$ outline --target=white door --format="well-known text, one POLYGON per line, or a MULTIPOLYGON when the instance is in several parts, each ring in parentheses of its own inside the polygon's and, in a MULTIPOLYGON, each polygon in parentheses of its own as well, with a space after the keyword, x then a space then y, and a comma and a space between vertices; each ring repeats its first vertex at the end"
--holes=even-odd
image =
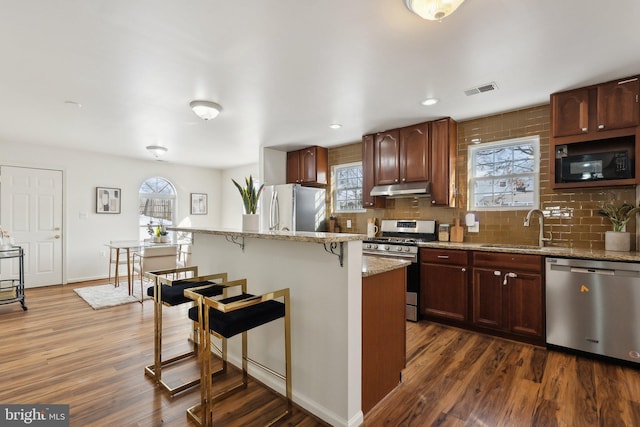
MULTIPOLYGON (((0 225, 10 233, 16 244, 22 246, 25 252, 25 284, 26 288, 62 283, 62 171, 4 166, 0 166, 0 225)), ((0 272, 4 275, 8 272, 0 272)))

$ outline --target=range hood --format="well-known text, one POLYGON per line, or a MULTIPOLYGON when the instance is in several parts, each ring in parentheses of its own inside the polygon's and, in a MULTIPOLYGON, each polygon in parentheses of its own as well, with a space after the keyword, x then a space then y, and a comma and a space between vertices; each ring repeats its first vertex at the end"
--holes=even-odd
POLYGON ((430 182, 426 181, 416 182, 397 184, 377 186, 373 187, 370 193, 371 196, 382 196, 399 198, 400 197, 405 197, 430 196, 430 182))

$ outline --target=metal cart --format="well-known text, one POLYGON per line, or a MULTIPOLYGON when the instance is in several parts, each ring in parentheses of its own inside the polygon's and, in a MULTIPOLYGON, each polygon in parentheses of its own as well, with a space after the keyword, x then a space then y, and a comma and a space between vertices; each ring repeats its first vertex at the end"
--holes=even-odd
POLYGON ((0 279, 0 304, 7 304, 16 302, 20 302, 23 310, 27 310, 25 303, 24 272, 24 251, 22 247, 16 246, 5 249, 0 249, 0 266, 6 268, 9 266, 11 261, 3 262, 4 260, 13 259, 17 259, 18 269, 18 278, 0 279))

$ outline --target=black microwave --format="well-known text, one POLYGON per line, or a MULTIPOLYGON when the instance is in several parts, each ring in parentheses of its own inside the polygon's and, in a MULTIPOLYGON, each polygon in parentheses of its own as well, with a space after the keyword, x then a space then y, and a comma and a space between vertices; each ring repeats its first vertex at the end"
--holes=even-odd
POLYGON ((633 177, 632 168, 628 151, 614 151, 612 152, 607 152, 567 156, 560 159, 560 182, 571 182, 586 181, 627 179, 633 177))

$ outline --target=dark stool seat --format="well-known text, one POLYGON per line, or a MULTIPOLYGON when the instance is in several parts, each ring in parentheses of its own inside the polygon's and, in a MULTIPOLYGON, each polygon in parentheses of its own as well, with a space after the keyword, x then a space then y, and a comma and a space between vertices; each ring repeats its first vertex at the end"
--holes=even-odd
MULTIPOLYGON (((154 305, 154 364, 145 367, 145 374, 153 378, 159 386, 172 396, 199 384, 200 378, 172 387, 167 384, 162 378, 162 368, 166 366, 197 355, 197 343, 194 342, 192 350, 164 360, 162 356, 162 316, 163 306, 175 306, 190 302, 195 304, 193 300, 184 296, 184 292, 189 289, 197 289, 203 296, 212 297, 224 294, 224 287, 215 281, 222 282, 227 281, 227 273, 222 273, 203 276, 198 276, 198 267, 193 265, 188 267, 163 270, 144 273, 146 278, 152 279, 153 285, 147 289, 147 295, 153 297, 154 305), (172 279, 181 273, 192 276, 184 279, 172 279)), ((194 322, 194 337, 198 335, 199 323, 194 322)))
POLYGON ((189 309, 188 314, 189 319, 199 322, 200 341, 203 349, 212 349, 211 335, 222 340, 223 370, 227 360, 227 339, 239 334, 242 334, 242 382, 241 382, 213 396, 212 363, 210 351, 200 351, 201 371, 201 402, 187 410, 187 416, 201 426, 213 426, 213 403, 222 399, 240 389, 246 388, 248 384, 248 361, 256 364, 271 373, 284 380, 286 393, 286 409, 269 422, 269 426, 290 414, 292 409, 291 364, 290 303, 289 289, 287 288, 261 295, 248 294, 246 278, 220 284, 228 290, 236 286, 241 286, 241 294, 216 300, 199 293, 198 289, 187 289, 185 295, 197 301, 197 305, 189 309), (280 374, 248 357, 247 346, 247 331, 281 318, 284 318, 284 342, 285 374, 280 374))

